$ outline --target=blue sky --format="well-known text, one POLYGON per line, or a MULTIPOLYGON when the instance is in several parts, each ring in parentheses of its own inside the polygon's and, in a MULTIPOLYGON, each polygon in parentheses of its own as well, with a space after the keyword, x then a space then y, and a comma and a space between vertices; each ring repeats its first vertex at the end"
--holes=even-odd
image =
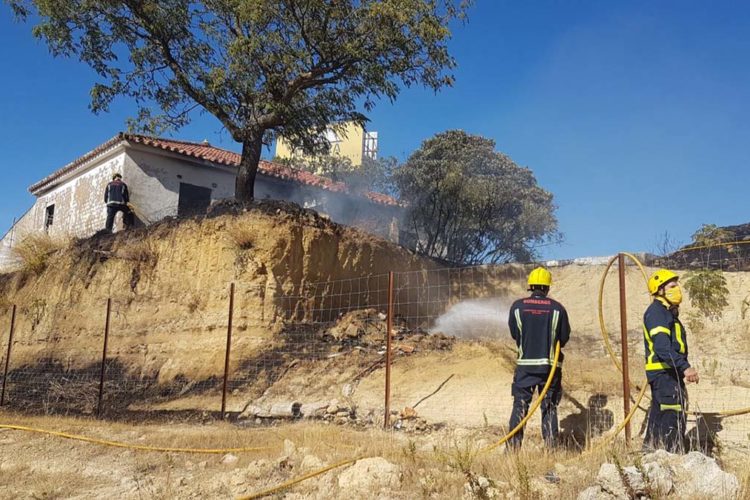
MULTIPOLYGON (((478 0, 466 25, 455 27, 451 50, 458 62, 456 85, 437 94, 418 88, 406 89, 395 103, 383 102, 370 114, 371 129, 379 132, 380 154, 403 159, 434 133, 456 128, 495 139, 498 149, 534 171, 541 186, 554 193, 563 244, 542 249, 544 259, 614 254, 619 251, 656 251, 665 232, 683 244, 702 223, 729 225, 750 222, 748 203, 750 140, 750 5, 739 2, 674 1, 644 2, 553 1, 517 2, 478 0)), ((51 58, 45 46, 30 35, 31 25, 15 23, 6 4, 0 7, 0 135, 2 142, 0 201, 0 234, 34 202, 26 187, 123 130, 126 118, 134 114, 134 106, 124 98, 117 101, 108 114, 94 115, 88 110, 89 91, 96 75, 79 61, 51 58)), ((189 140, 209 140, 215 145, 238 150, 219 123, 209 115, 197 115, 192 124, 172 136, 189 140)))

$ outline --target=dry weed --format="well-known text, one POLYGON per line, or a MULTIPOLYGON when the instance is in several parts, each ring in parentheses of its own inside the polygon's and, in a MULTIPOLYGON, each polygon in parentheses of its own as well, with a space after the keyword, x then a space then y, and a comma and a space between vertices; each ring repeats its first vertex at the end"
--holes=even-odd
POLYGON ((245 224, 239 221, 234 224, 230 225, 228 229, 228 234, 230 238, 240 250, 247 250, 252 248, 255 244, 257 234, 256 229, 245 224))
POLYGON ((20 261, 22 270, 30 272, 37 275, 42 273, 46 269, 50 256, 59 250, 70 245, 70 239, 66 237, 53 238, 45 233, 30 233, 20 238, 19 242, 13 249, 13 253, 20 261))
MULTIPOLYGON (((498 437, 482 430, 464 434, 459 440, 454 432, 412 436, 375 429, 359 430, 344 427, 304 422, 269 428, 242 428, 218 422, 209 426, 142 424, 137 425, 60 417, 24 417, 23 423, 32 427, 53 428, 95 437, 155 445, 201 448, 252 446, 268 447, 262 451, 237 454, 237 462, 230 466, 223 463, 222 455, 206 456, 142 453, 124 453, 119 449, 80 443, 72 445, 72 450, 81 461, 94 457, 104 468, 110 459, 122 470, 129 470, 134 483, 133 495, 145 498, 171 498, 199 493, 205 497, 228 497, 255 492, 301 476, 305 472, 297 468, 303 456, 314 455, 327 465, 353 458, 382 457, 400 467, 402 479, 399 494, 405 498, 459 498, 482 476, 488 495, 513 498, 576 498, 580 492, 593 484, 601 464, 613 460, 623 467, 634 460, 622 444, 609 445, 580 454, 562 449, 549 451, 539 447, 540 435, 530 431, 520 452, 504 453, 501 449, 482 454, 480 440, 487 441, 498 437), (288 438, 297 449, 290 461, 279 461, 287 452, 283 444, 288 438), (551 471, 560 481, 548 481, 551 471), (252 475, 247 470, 258 470, 252 475)), ((285 492, 297 497, 328 498, 336 491, 339 469, 297 484, 285 492)), ((59 457, 62 449, 71 452, 70 442, 28 437, 35 440, 34 454, 59 457)), ((87 490, 77 485, 59 491, 41 485, 37 491, 42 496, 73 496, 87 490)), ((734 463, 731 468, 741 481, 744 495, 750 488, 750 474, 746 463, 734 463)), ((8 491, 21 491, 24 474, 13 474, 13 478, 0 474, 0 486, 9 486, 8 491)), ((485 490, 472 487, 475 496, 485 490)), ((109 487, 117 487, 119 477, 109 487)))
POLYGON ((127 260, 138 262, 146 265, 152 267, 158 262, 158 252, 155 245, 151 239, 139 239, 137 240, 129 240, 118 252, 118 257, 127 260))

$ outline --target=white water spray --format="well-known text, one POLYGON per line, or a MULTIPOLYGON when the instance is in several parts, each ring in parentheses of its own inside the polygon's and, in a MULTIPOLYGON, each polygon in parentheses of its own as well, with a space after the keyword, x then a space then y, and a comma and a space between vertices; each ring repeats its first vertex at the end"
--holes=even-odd
POLYGON ((507 323, 510 304, 507 299, 496 298, 466 300, 455 304, 436 320, 435 325, 430 329, 431 333, 442 333, 465 339, 493 339, 504 338, 508 333, 507 323))

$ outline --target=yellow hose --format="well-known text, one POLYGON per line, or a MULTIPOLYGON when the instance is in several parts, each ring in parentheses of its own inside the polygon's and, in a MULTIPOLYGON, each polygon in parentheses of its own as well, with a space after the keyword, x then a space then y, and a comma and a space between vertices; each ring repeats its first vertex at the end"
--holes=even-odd
MULTIPOLYGON (((523 428, 525 424, 539 407, 551 384, 558 362, 560 351, 560 344, 558 340, 556 344, 555 354, 550 373, 542 390, 537 398, 531 406, 526 416, 520 421, 518 425, 498 441, 478 451, 480 453, 486 453, 491 451, 504 443, 523 428)), ((336 468, 356 462, 365 457, 360 457, 343 461, 309 473, 303 476, 288 481, 277 486, 260 491, 250 495, 238 498, 238 500, 252 500, 273 494, 283 490, 336 468)))
POLYGON ((339 462, 321 469, 314 471, 302 476, 273 487, 243 497, 239 497, 238 500, 252 500, 273 494, 297 484, 322 474, 336 468, 351 464, 365 457, 360 457, 339 462))
POLYGON ((523 427, 540 405, 549 389, 555 373, 560 353, 560 344, 559 341, 556 343, 555 354, 549 375, 543 388, 539 395, 530 408, 526 416, 521 420, 517 426, 496 442, 480 450, 479 453, 485 453, 491 451, 504 443, 521 430, 523 427))
MULTIPOLYGON (((609 261, 600 281, 598 299, 598 313, 601 333, 605 344, 606 349, 613 363, 622 374, 622 368, 611 346, 609 339, 609 335, 604 322, 603 305, 603 292, 607 274, 618 256, 614 256, 609 261)), ((644 278, 644 280, 647 284, 648 279, 645 270, 639 260, 632 254, 623 252, 623 254, 635 262, 639 268, 644 278)))
POLYGON ((0 429, 9 429, 43 434, 108 446, 138 450, 160 452, 191 453, 218 454, 261 451, 270 449, 270 447, 225 448, 208 449, 206 448, 187 448, 165 447, 159 447, 143 445, 135 445, 121 442, 92 438, 84 436, 49 430, 9 424, 0 424, 0 429))

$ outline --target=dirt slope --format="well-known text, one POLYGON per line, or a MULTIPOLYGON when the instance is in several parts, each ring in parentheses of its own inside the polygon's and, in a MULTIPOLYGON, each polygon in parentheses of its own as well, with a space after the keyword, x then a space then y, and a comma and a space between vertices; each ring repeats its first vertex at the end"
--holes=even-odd
MULTIPOLYGON (((460 341, 448 350, 422 346, 396 357, 393 370, 393 408, 412 406, 451 377, 440 391, 420 404, 417 411, 431 422, 476 426, 504 424, 509 411, 514 352, 504 323, 509 303, 525 293, 526 266, 510 266, 438 271, 439 265, 357 230, 341 227, 291 205, 263 202, 248 211, 200 219, 164 221, 150 228, 88 239, 52 256, 46 270, 37 276, 26 273, 0 276, 0 324, 8 325, 8 303, 19 306, 11 371, 20 382, 11 388, 10 401, 21 401, 49 374, 81 382, 80 394, 67 385, 60 398, 71 392, 90 411, 94 408, 107 297, 112 299, 107 396, 107 404, 116 409, 216 409, 225 354, 229 284, 235 282, 230 411, 242 411, 249 403, 306 402, 347 398, 363 412, 382 412, 384 374, 381 363, 384 336, 364 344, 357 336, 331 341, 328 335, 343 311, 368 307, 385 311, 387 271, 397 271, 396 300, 398 318, 411 335, 427 333, 442 314, 468 300, 483 299, 477 310, 459 317, 455 334, 475 339, 478 330, 494 337, 488 341, 460 341)), ((553 296, 566 305, 574 328, 565 368, 567 395, 560 412, 571 431, 576 419, 593 418, 606 422, 621 418, 619 375, 612 367, 599 336, 597 293, 604 267, 571 265, 553 269, 553 296), (588 405, 594 395, 606 401, 598 406, 588 405)), ((688 300, 681 314, 691 321, 691 360, 703 372, 704 382, 691 389, 691 399, 707 412, 737 406, 729 394, 750 389, 750 318, 746 317, 750 295, 750 273, 726 273, 730 292, 729 305, 719 321, 699 321, 688 300)), ((642 340, 640 318, 649 300, 639 271, 631 265, 627 273, 627 306, 633 380, 641 381, 642 340)), ((619 312, 616 272, 610 273, 604 295, 604 320, 618 354, 619 312)), ((50 404, 48 393, 43 400, 30 401, 27 406, 50 404)), ((6 346, 7 330, 3 325, 0 340, 6 346)))

